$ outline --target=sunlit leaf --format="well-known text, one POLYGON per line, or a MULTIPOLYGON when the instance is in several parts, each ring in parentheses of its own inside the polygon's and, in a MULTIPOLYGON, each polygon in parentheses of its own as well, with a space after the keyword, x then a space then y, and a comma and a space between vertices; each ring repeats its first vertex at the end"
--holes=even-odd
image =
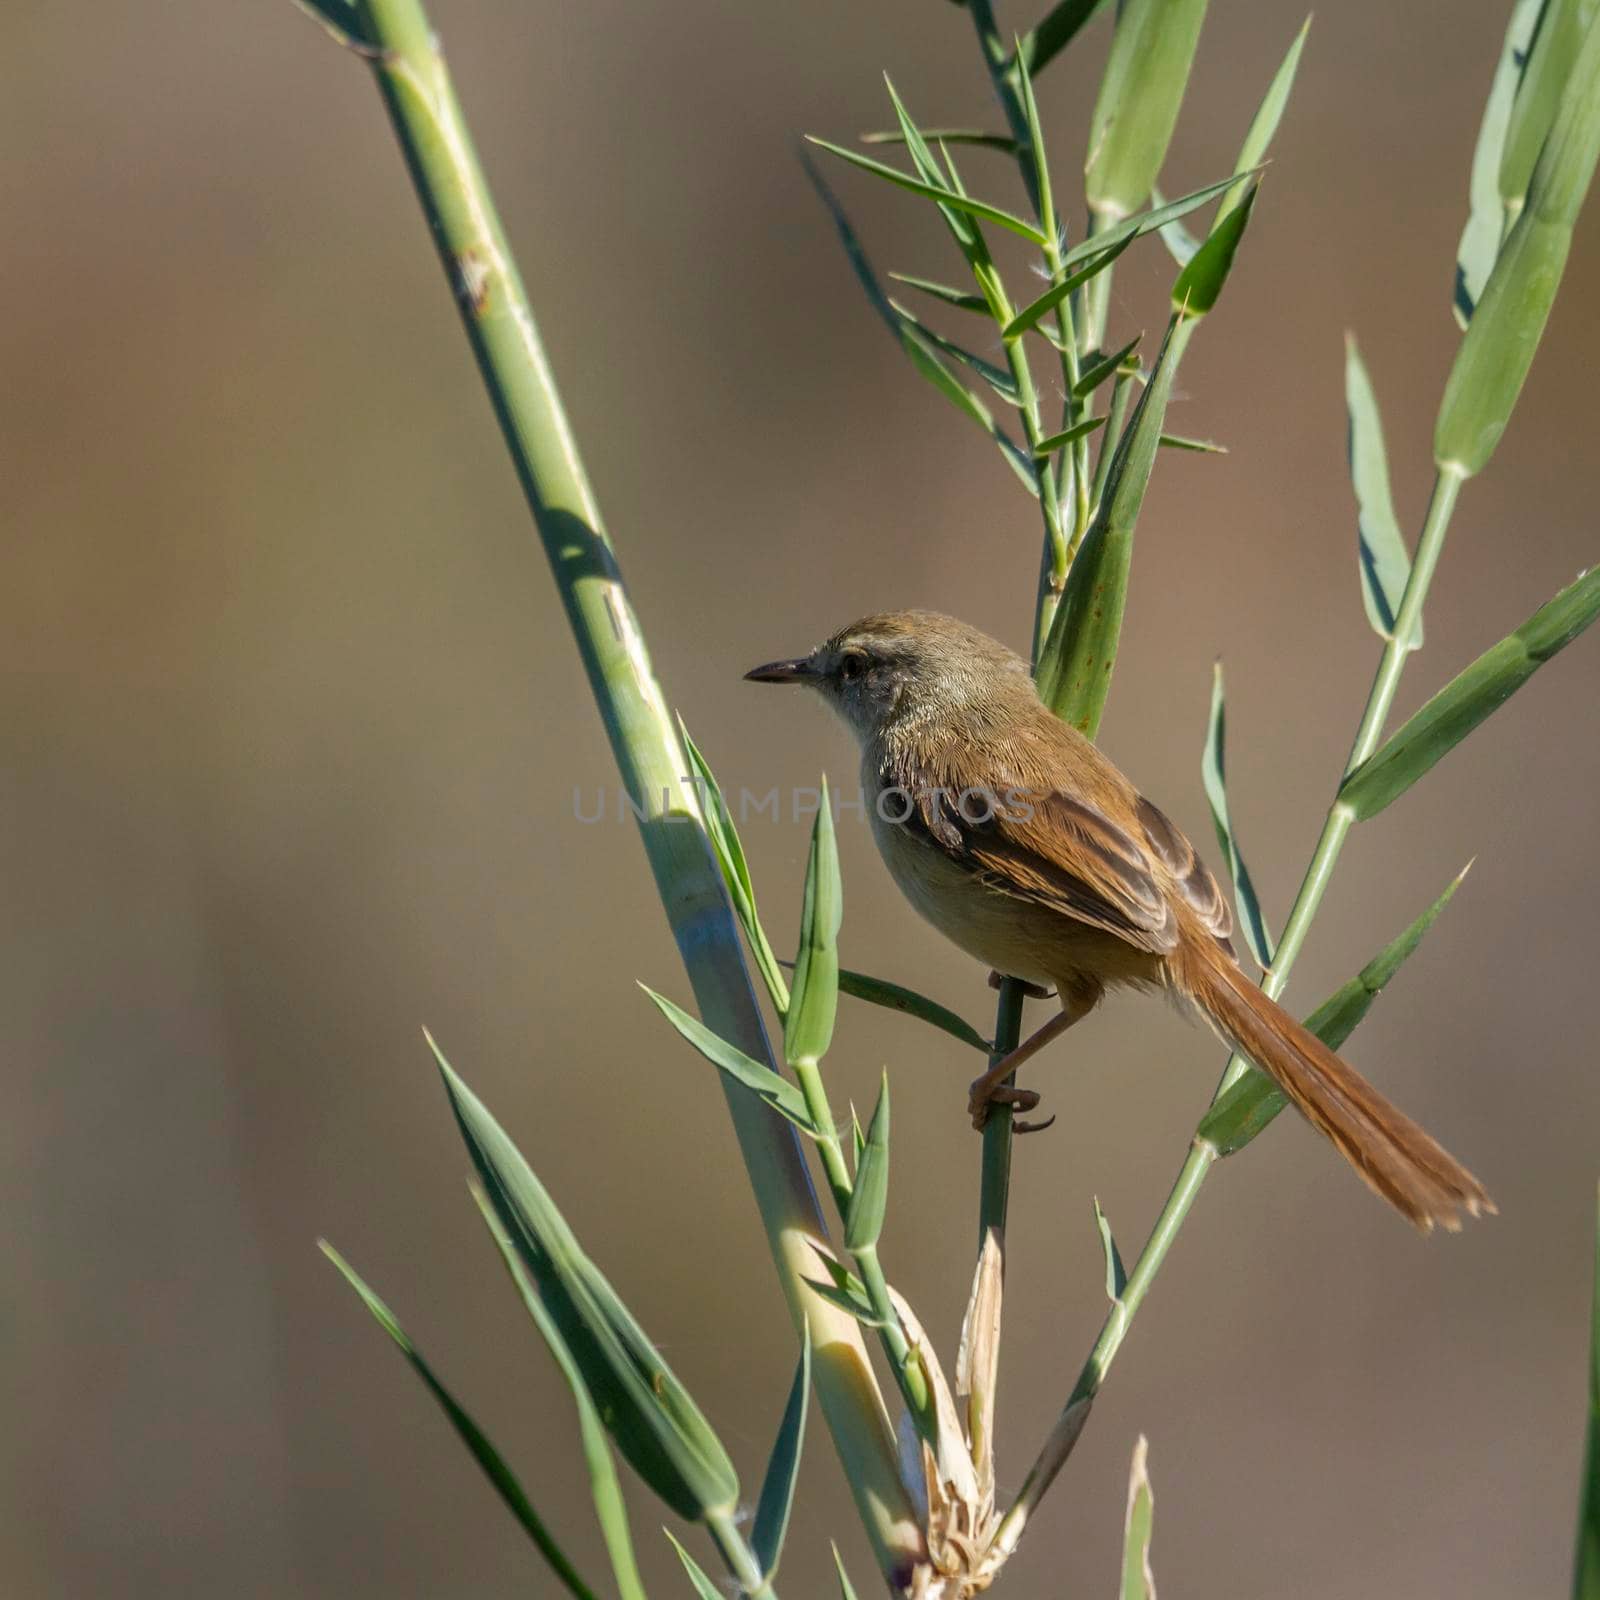
POLYGON ((1274 944, 1231 820, 1225 777, 1226 715, 1222 664, 1220 660, 1214 664, 1210 710, 1202 763, 1202 776, 1215 830, 1231 879, 1239 929, 1253 959, 1262 970, 1272 965, 1274 944))

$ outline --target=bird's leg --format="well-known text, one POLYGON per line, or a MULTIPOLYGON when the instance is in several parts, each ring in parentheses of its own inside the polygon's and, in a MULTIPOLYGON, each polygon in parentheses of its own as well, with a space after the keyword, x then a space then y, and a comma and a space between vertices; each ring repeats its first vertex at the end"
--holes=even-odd
POLYGON ((1062 989, 1062 1010, 973 1082, 969 1091, 969 1111, 975 1128, 981 1129, 987 1119, 990 1105, 996 1103, 1008 1104, 1025 1113, 1038 1105, 1040 1097, 1037 1091, 1016 1088, 1004 1082, 1021 1065, 1089 1013, 1100 998, 1100 986, 1062 989))
MULTIPOLYGON (((1018 978, 1012 979, 1026 998, 1045 999, 1054 997, 1057 992, 1053 989, 1018 978)), ((1007 975, 992 969, 988 975, 988 987, 998 991, 1007 979, 1007 975)))

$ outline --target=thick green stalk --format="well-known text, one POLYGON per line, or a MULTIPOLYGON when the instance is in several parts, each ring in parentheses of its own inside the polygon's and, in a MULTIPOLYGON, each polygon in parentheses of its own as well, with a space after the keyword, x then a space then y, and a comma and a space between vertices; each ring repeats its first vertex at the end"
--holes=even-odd
MULTIPOLYGON (((540 535, 627 792, 640 812, 640 831, 660 895, 705 1023, 758 1061, 773 1061, 719 870, 709 847, 689 765, 649 657, 444 62, 418 0, 362 0, 358 47, 373 69, 540 535)), ((881 1569, 892 1586, 904 1586, 924 1549, 919 1523, 898 1471, 892 1432, 857 1323, 804 1287, 828 1236, 796 1133, 740 1087, 729 1086, 727 1102, 793 1319, 810 1324, 818 1396, 881 1569)))
MULTIPOLYGON (((1002 1522, 995 1541, 1008 1552, 1016 1546, 1031 1515, 1064 1462, 1139 1307, 1152 1284, 1218 1156, 1213 1146, 1197 1140, 1191 1147, 1165 1205, 1083 1367, 1049 1441, 1002 1522)), ((1421 615, 1463 479, 1454 468, 1440 468, 1399 612, 1381 658, 1342 777, 1366 760, 1377 747, 1403 671, 1415 625, 1421 615)), ((1283 992, 1355 818, 1348 805, 1334 800, 1262 987, 1275 999, 1283 992)), ((1249 1069, 1238 1054, 1230 1057, 1212 1104, 1249 1069)))
MULTIPOLYGON (((994 1233, 1003 1247, 1007 1218, 1013 1137, 1013 1109, 1007 1105, 995 1104, 983 1128, 978 1249, 980 1254, 989 1235, 994 1233)), ((1015 1048, 1019 1042, 1024 1000, 1022 986, 1013 978, 1004 978, 1000 988, 991 1065, 1015 1048)))
POLYGON ((725 1515, 708 1520, 706 1526, 727 1567, 739 1586, 739 1595, 745 1600, 779 1600, 770 1580, 763 1574, 759 1560, 732 1516, 725 1515))

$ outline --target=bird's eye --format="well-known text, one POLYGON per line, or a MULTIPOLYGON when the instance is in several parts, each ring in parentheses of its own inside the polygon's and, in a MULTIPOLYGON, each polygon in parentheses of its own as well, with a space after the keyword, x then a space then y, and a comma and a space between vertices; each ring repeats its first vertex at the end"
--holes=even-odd
POLYGON ((860 678, 865 668, 865 656, 858 652, 851 652, 842 657, 839 668, 840 677, 843 681, 850 682, 860 678))

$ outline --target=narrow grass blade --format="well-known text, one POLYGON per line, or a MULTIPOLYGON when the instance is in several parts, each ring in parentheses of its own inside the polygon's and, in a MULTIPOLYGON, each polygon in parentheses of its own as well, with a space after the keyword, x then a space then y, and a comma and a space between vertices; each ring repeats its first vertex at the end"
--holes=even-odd
POLYGON ((1227 454, 1229 448, 1215 441, 1163 432, 1159 437, 1158 443, 1161 448, 1172 448, 1194 453, 1214 455, 1227 454))
POLYGON ((722 1591, 709 1577, 670 1530, 663 1528, 663 1532, 675 1550, 699 1600, 727 1600, 722 1591))
POLYGON ((1106 269, 1133 242, 1134 234, 1129 234, 1091 257, 1088 261, 1015 314, 1001 330, 1002 339, 1013 339, 1036 326, 1040 320, 1085 283, 1106 269))
POLYGON ((1347 777, 1340 789, 1340 800, 1362 821, 1377 814, 1405 791, 1505 701, 1545 663, 1585 631, 1600 613, 1600 569, 1593 569, 1568 586, 1513 633, 1486 652, 1429 701, 1370 758, 1347 777))
POLYGON ((953 1011, 909 988, 847 969, 839 971, 839 986, 842 993, 878 1006, 901 1012, 919 1019, 986 1054, 992 1049, 991 1043, 953 1011))
POLYGON ((516 1478, 489 1439, 443 1385, 385 1304, 331 1244, 324 1240, 318 1246, 360 1298, 370 1314, 405 1356, 512 1515, 528 1534, 564 1588, 578 1600, 595 1600, 594 1591, 584 1582, 541 1519, 516 1478))
POLYGON ((1017 48, 1017 58, 1030 74, 1037 75, 1063 50, 1067 47, 1086 23, 1099 11, 1105 0, 1058 0, 1045 17, 1022 37, 1017 48))
POLYGON ((1040 439, 1034 448, 1035 458, 1044 459, 1078 439, 1086 437, 1101 428, 1107 419, 1103 415, 1085 418, 1059 433, 1040 439))
POLYGON ((1596 14, 1595 0, 1545 0, 1532 35, 1532 45, 1521 74, 1505 130, 1498 176, 1499 193, 1506 207, 1514 212, 1523 202, 1542 149, 1557 115, 1562 96, 1582 44, 1585 31, 1596 14))
POLYGON ((915 290, 954 308, 984 315, 988 314, 988 306, 983 296, 922 278, 890 271, 887 276, 892 280, 915 290))
POLYGON ((765 1576, 770 1579, 777 1573, 790 1519, 798 1479, 807 1414, 811 1369, 811 1348, 809 1324, 803 1323, 800 1357, 780 1427, 768 1463, 753 1522, 750 1543, 765 1576))
POLYGON ((1572 1591, 1574 1600, 1600 1600, 1600 1207, 1597 1207, 1596 1240, 1592 1296, 1588 1418, 1572 1591))
MULTIPOLYGON (((1391 638, 1410 571, 1410 560, 1392 501, 1386 449, 1378 405, 1371 382, 1353 336, 1346 334, 1345 388, 1348 426, 1347 457, 1358 510, 1358 550, 1363 599, 1369 622, 1380 638, 1391 638)), ((1420 614, 1408 647, 1414 651, 1424 643, 1420 614)))
POLYGON ((1274 944, 1231 821, 1225 775, 1226 714, 1223 670, 1220 660, 1214 664, 1212 693, 1202 765, 1203 783, 1210 807, 1214 828, 1229 871, 1240 932, 1256 964, 1264 970, 1272 964, 1274 944))
POLYGON ((700 796, 708 834, 739 923, 776 1009, 782 1013, 788 1006, 788 989, 759 918, 752 881, 741 840, 714 774, 679 717, 679 728, 695 784, 700 796))
POLYGON ((1108 1300, 1114 1305, 1120 1302, 1127 1282, 1127 1274, 1108 1220, 1096 1196, 1093 1203, 1097 1230, 1099 1235, 1105 1264, 1105 1290, 1108 1300))
POLYGON ((804 890, 801 925, 790 1007, 785 1018, 784 1052, 789 1062, 821 1060, 831 1041, 837 1008, 838 986, 837 938, 842 919, 842 888, 828 787, 825 778, 821 786, 821 800, 813 828, 804 890))
POLYGON ((1013 59, 1012 73, 1016 94, 1028 135, 1027 161, 1032 173, 1034 196, 1041 229, 1049 241, 1059 237, 1046 147, 1030 72, 1019 42, 1016 54, 1013 59))
POLYGON ((855 1254, 874 1249, 880 1237, 886 1214, 890 1147, 890 1099, 887 1072, 882 1075, 879 1094, 855 1177, 845 1221, 844 1241, 846 1249, 855 1254))
POLYGON ((720 1071, 756 1094, 773 1109, 808 1134, 815 1134, 801 1091, 794 1083, 765 1065, 747 1056, 712 1032, 709 1028, 662 995, 641 984, 642 989, 679 1033, 707 1060, 720 1071))
POLYGON ((1537 349, 1564 270, 1575 223, 1600 157, 1600 13, 1599 9, 1587 29, 1529 184, 1526 204, 1498 256, 1459 349, 1447 381, 1435 429, 1434 452, 1439 467, 1470 477, 1488 462, 1511 415, 1537 349))
POLYGON ((1097 731, 1109 689, 1125 606, 1135 528, 1154 461, 1178 360, 1196 323, 1190 319, 1172 318, 1149 380, 1116 450, 1099 507, 1070 569, 1065 591, 1039 658, 1036 677, 1044 703, 1092 739, 1097 731))
MULTIPOLYGON (((1454 314, 1461 328, 1466 328, 1497 257, 1508 220, 1508 209, 1500 190, 1500 172, 1512 110, 1544 0, 1515 0, 1488 96, 1475 147, 1469 182, 1469 215, 1458 246, 1453 301, 1454 314)), ((1527 182, 1516 192, 1519 205, 1527 182)))
POLYGON ((845 1569, 836 1542, 832 1548, 840 1590, 841 1600, 857 1600, 857 1596, 845 1569))
POLYGON ((871 1329, 883 1329, 892 1325, 892 1319, 877 1312, 869 1301, 862 1296, 822 1280, 809 1278, 804 1280, 809 1288, 819 1296, 849 1314, 864 1327, 871 1329))
MULTIPOLYGON (((931 147, 900 98, 891 79, 885 73, 884 82, 899 124, 903 140, 919 179, 941 193, 962 194, 962 185, 947 179, 933 155, 931 147)), ((975 219, 960 209, 941 204, 940 212, 956 244, 971 265, 988 259, 987 247, 975 219)))
MULTIPOLYGON (((1008 135, 972 128, 951 127, 947 128, 928 128, 920 131, 924 140, 936 143, 981 147, 1014 154, 1017 148, 1016 141, 1008 135)), ((859 136, 859 142, 870 145, 887 145, 904 144, 906 140, 904 130, 871 130, 859 136)))
POLYGON ((1150 1559, 1150 1549, 1153 1531, 1153 1492, 1147 1466, 1148 1440, 1141 1434, 1133 1452, 1125 1520, 1120 1596, 1122 1600, 1156 1600, 1156 1590, 1150 1559))
POLYGON ((1206 7, 1205 0, 1126 0, 1119 6, 1115 34, 1092 117, 1085 169, 1085 195, 1096 217, 1123 218, 1145 204, 1164 161, 1185 92, 1206 7))
POLYGON ((546 1190, 508 1136, 430 1041, 461 1133, 496 1214, 537 1288, 621 1454, 652 1490, 678 1514, 692 1520, 731 1514, 739 1499, 739 1483, 730 1459, 706 1419, 607 1281, 583 1251, 546 1190))
MULTIPOLYGON (((1274 76, 1249 128, 1235 164, 1238 169, 1255 168, 1262 163, 1280 124, 1293 88, 1312 17, 1308 14, 1274 76)), ((1212 228, 1212 232, 1244 198, 1243 183, 1233 186, 1220 204, 1212 228)))
POLYGON ((1072 390, 1074 398, 1081 399, 1086 398, 1105 381, 1111 378, 1138 346, 1144 336, 1141 332, 1117 351, 1094 362, 1085 369, 1072 390))
POLYGON ((1182 269, 1174 283, 1171 298, 1174 311, 1189 318, 1200 318, 1213 308, 1231 271, 1238 246, 1248 225, 1260 184, 1259 177, 1247 180, 1241 201, 1215 222, 1206 240, 1182 269))
POLYGON ((940 352, 973 371, 1009 405, 1020 406, 1021 400, 1015 379, 1008 370, 979 356, 924 325, 910 310, 891 298, 889 303, 905 327, 919 335, 940 352))
POLYGON ((481 1185, 470 1185, 473 1197, 513 1283, 573 1396, 578 1416, 581 1444, 590 1485, 590 1493, 617 1585, 619 1600, 646 1600, 643 1585, 637 1566, 628 1515, 608 1437, 580 1370, 481 1185))
POLYGON ((1024 219, 969 196, 953 194, 949 189, 932 184, 818 137, 807 135, 807 141, 860 169, 915 194, 934 200, 946 207, 1002 227, 1042 247, 1046 241, 1042 233, 1024 219))
POLYGON ((1233 176, 1223 179, 1175 200, 1132 215, 1082 241, 1064 254, 1061 265, 1071 268, 1117 243, 1158 230, 1204 205, 1250 174, 1237 171, 1233 176))
MULTIPOLYGON (((1202 240, 1194 235, 1181 221, 1174 220, 1166 223, 1157 230, 1170 255, 1180 268, 1186 266, 1198 250, 1202 240)), ((1161 208, 1166 202, 1159 186, 1154 186, 1151 193, 1151 206, 1161 208)))
MULTIPOLYGON (((1470 862, 1433 904, 1306 1019, 1306 1027, 1332 1049, 1339 1050, 1366 1015, 1377 997, 1412 955, 1465 878, 1470 862)), ((1288 1104, 1287 1099, 1269 1077, 1253 1067, 1208 1110, 1197 1130, 1197 1138, 1213 1146, 1220 1157, 1234 1154, 1258 1136, 1288 1104)))

